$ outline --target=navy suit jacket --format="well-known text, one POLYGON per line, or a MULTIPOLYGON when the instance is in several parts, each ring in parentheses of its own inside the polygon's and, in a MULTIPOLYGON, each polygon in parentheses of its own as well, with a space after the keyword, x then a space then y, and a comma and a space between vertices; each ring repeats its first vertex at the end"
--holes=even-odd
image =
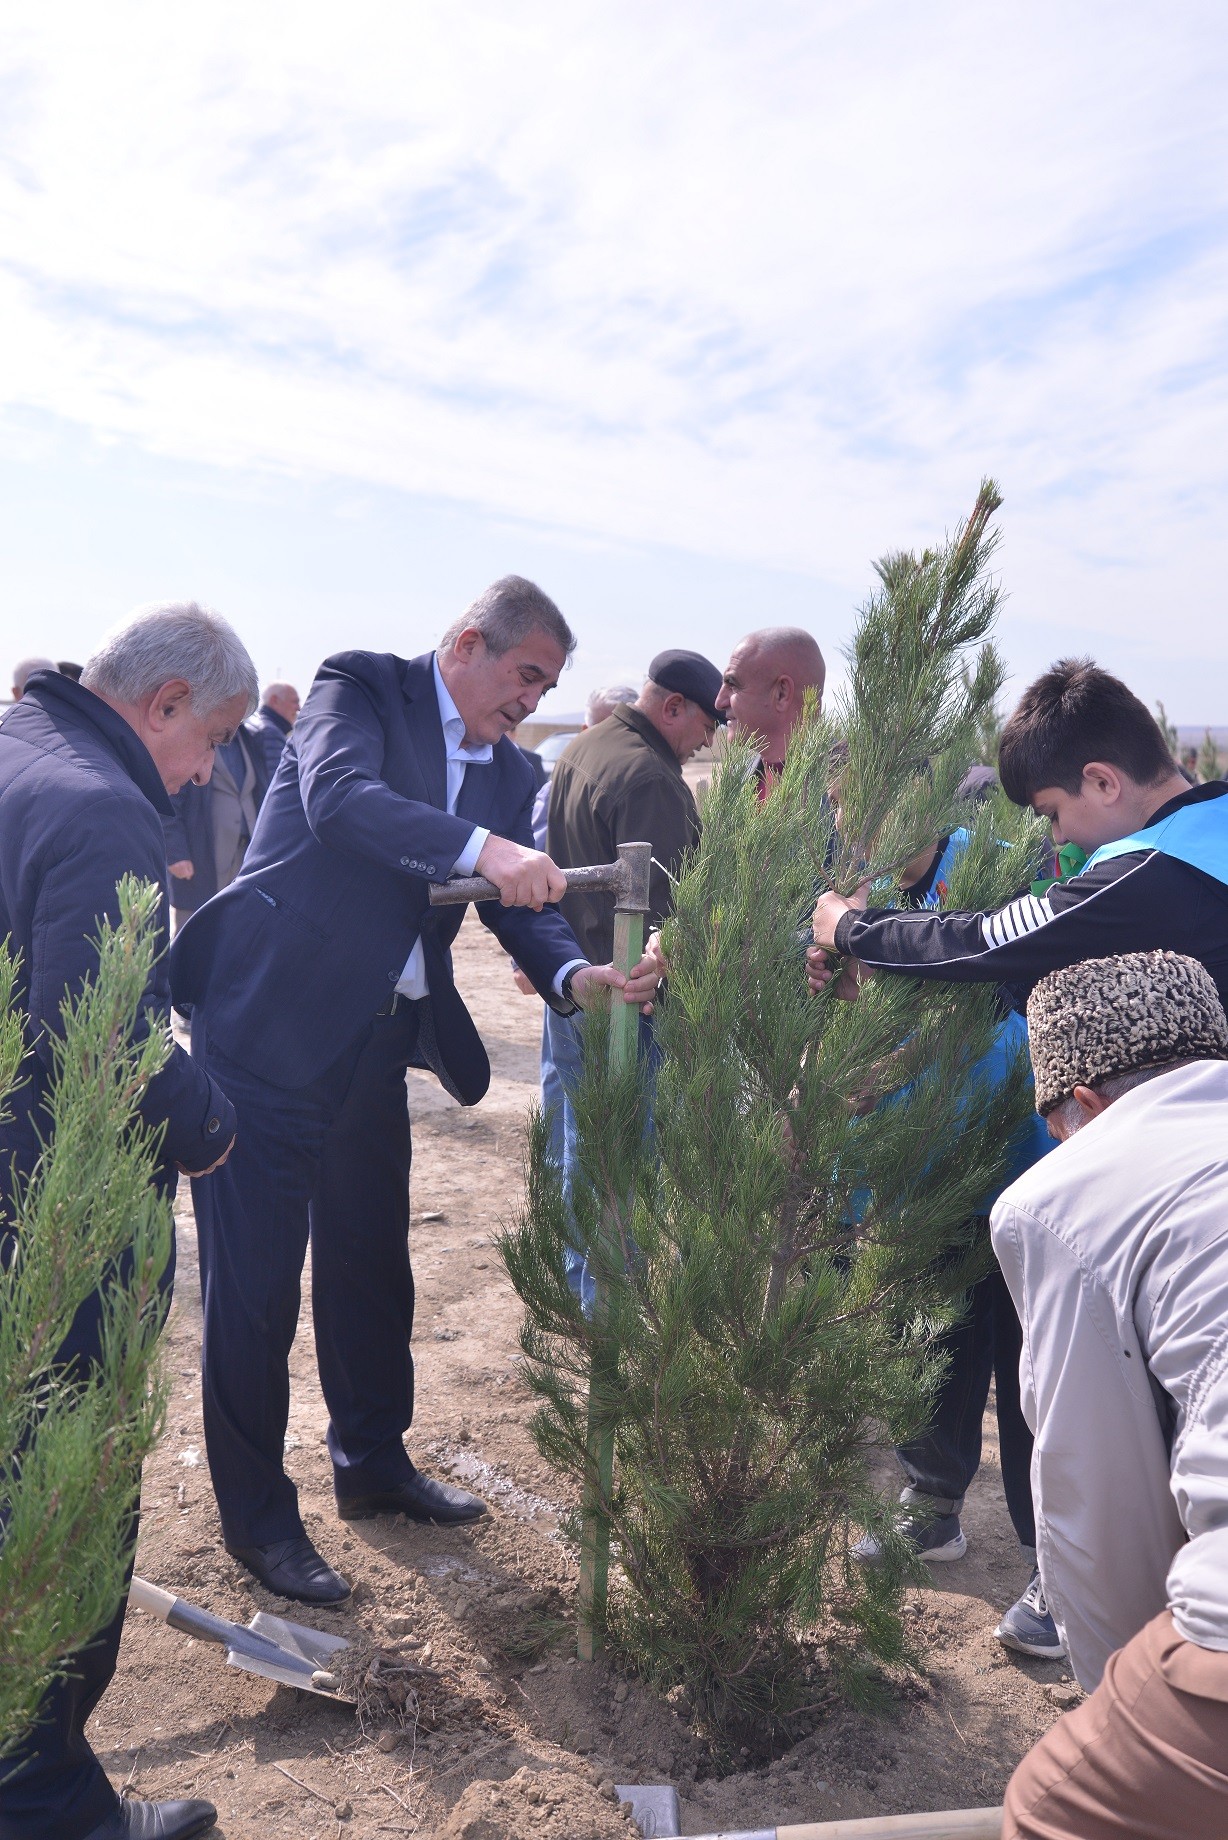
MULTIPOLYGON (((25 1077, 0 1120, 0 1207, 7 1191, 10 1163, 28 1175, 50 1122, 42 1106, 54 1069, 53 1041, 62 1031, 60 1007, 98 968, 95 939, 103 916, 118 922, 117 883, 126 872, 155 883, 164 893, 157 924, 160 950, 133 1034, 170 1026, 170 994, 166 963, 166 873, 162 820, 171 807, 153 760, 133 728, 101 699, 66 676, 40 671, 0 725, 0 936, 20 958, 14 1001, 27 1013, 25 1077)), ((147 1124, 163 1128, 163 1187, 173 1190, 176 1162, 200 1169, 215 1160, 235 1134, 235 1113, 220 1089, 176 1044, 165 1067, 150 1084, 140 1110, 147 1124)))
MULTIPOLYGON (((420 1054, 454 1096, 471 1105, 485 1094, 490 1070, 480 1039, 454 986, 449 949, 466 909, 429 907, 429 884, 446 880, 476 824, 531 847, 532 770, 506 736, 495 743, 491 765, 468 765, 455 816, 448 815, 446 754, 430 653, 408 662, 393 655, 354 651, 335 655, 323 663, 286 745, 239 877, 193 915, 179 933, 170 956, 175 1006, 199 1012, 209 1041, 230 1059, 277 1087, 295 1091, 311 1082, 345 1051, 393 992, 416 940, 422 939, 429 994, 421 1029, 420 1054)), ((479 914, 551 1006, 565 1014, 573 1009, 552 994, 552 982, 565 963, 585 956, 556 907, 534 911, 484 902, 479 914)))

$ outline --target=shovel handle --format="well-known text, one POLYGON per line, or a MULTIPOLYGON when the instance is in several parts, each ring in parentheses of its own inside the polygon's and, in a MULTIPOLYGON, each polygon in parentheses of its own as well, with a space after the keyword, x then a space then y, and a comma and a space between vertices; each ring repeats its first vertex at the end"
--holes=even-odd
POLYGON ((163 1622, 167 1622, 177 1601, 174 1595, 135 1574, 131 1579, 128 1596, 128 1604, 153 1615, 163 1622))
POLYGON ((134 1574, 129 1591, 129 1603, 153 1615, 181 1633, 228 1648, 239 1642, 245 1647, 260 1645, 272 1652, 273 1646, 239 1626, 217 1617, 134 1574))
POLYGON ((1000 1840, 1003 1811, 1000 1806, 926 1813, 860 1818, 826 1822, 782 1825, 773 1830, 778 1840, 1000 1840))

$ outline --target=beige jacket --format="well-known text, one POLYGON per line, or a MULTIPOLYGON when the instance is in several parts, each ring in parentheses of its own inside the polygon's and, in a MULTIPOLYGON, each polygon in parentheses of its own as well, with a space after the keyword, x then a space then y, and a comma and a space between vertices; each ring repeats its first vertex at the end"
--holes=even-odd
POLYGON ((993 1244, 1023 1323, 1021 1387, 1024 1412, 1036 1435, 1032 1476, 1042 1582, 1078 1680, 1086 1689, 1098 1682, 1108 1656, 1168 1605, 1179 1633, 1202 1648, 1228 1651, 1228 1063, 1200 1061, 1158 1077, 1126 1094, 1004 1191, 991 1216, 993 1244))

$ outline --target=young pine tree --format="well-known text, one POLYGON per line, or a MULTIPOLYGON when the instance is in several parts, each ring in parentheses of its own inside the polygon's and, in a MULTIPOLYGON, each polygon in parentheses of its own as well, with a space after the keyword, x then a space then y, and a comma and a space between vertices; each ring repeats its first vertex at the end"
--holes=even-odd
POLYGON ((989 638, 998 597, 989 574, 997 493, 987 482, 966 525, 932 551, 885 557, 850 646, 848 686, 829 718, 813 712, 792 742, 780 784, 760 801, 747 746, 733 745, 712 778, 701 843, 682 873, 666 938, 670 983, 655 1020, 661 1062, 651 1100, 640 1076, 608 1073, 601 1018, 588 1023, 583 1083, 576 1100, 582 1172, 570 1221, 540 1119, 531 1131, 526 1205, 502 1250, 527 1314, 523 1337, 542 1453, 590 1490, 601 1487, 587 1416, 615 1442, 614 1484, 603 1495, 617 1555, 607 1634, 633 1664, 663 1685, 685 1682, 709 1727, 743 1743, 788 1727, 807 1695, 800 1638, 817 1633, 841 1668, 905 1653, 896 1604, 909 1561, 872 1474, 873 1452, 925 1425, 937 1373, 933 1344, 982 1266, 966 1225, 1002 1177, 1029 1099, 1023 1066, 996 1091, 968 1079, 998 1027, 993 990, 884 977, 865 984, 857 1001, 808 994, 802 949, 816 890, 866 887, 874 906, 898 897, 897 872, 960 823, 972 831, 945 898, 950 905, 993 908, 1027 884, 1035 870, 1039 827, 1008 807, 957 808, 955 796, 1004 675, 989 638), (563 1242, 574 1233, 593 1249, 604 1297, 586 1322, 561 1276, 563 1242), (889 1562, 866 1568, 849 1556, 859 1529, 883 1539, 889 1562), (839 742, 839 833, 827 793, 839 742))
MULTIPOLYGON (((63 1036, 53 1043, 55 1065, 48 1146, 28 1182, 19 1185, 11 1217, 0 1221, 0 1633, 0 1759, 30 1728, 39 1700, 68 1657, 112 1618, 126 1585, 131 1517, 139 1493, 141 1464, 160 1434, 164 1401, 155 1363, 155 1344, 165 1311, 160 1285, 171 1251, 171 1206, 153 1190, 158 1145, 135 1111, 148 1082, 165 1061, 170 1042, 155 1030, 135 1046, 130 1033, 152 967, 157 889, 128 878, 119 886, 121 922, 101 928, 97 975, 63 1011, 63 1036), (103 1357, 85 1371, 68 1371, 55 1359, 77 1311, 95 1293, 101 1293, 103 1357)), ((21 1076, 23 1022, 13 1005, 15 964, 0 947, 0 1110, 21 1076)))

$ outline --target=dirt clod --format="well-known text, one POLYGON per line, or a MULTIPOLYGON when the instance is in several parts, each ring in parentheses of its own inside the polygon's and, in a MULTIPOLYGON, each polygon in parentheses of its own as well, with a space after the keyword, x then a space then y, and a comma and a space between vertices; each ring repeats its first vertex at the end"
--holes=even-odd
POLYGON ((439 1840, 631 1840, 636 1831, 625 1806, 612 1806, 597 1787, 579 1776, 560 1771, 539 1773, 523 1768, 505 1782, 479 1780, 469 1784, 439 1834, 439 1840))

